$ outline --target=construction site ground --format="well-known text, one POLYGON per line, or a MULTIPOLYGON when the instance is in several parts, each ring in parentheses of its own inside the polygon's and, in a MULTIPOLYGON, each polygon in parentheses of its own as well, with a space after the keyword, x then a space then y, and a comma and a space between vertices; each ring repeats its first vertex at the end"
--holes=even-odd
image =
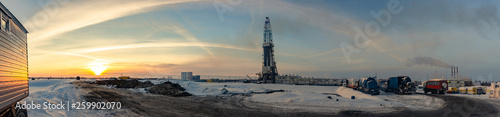
POLYGON ((199 96, 175 97, 137 92, 124 89, 99 86, 88 82, 78 81, 72 83, 79 89, 80 89, 86 101, 98 102, 102 101, 115 102, 121 102, 123 108, 118 110, 110 110, 107 115, 118 116, 355 116, 363 117, 370 116, 376 117, 381 116, 408 116, 412 117, 439 116, 459 117, 462 116, 499 116, 498 111, 500 107, 497 100, 486 100, 474 99, 466 97, 457 96, 435 95, 430 95, 442 99, 446 102, 444 107, 436 110, 418 110, 406 108, 399 108, 395 111, 388 113, 373 113, 368 111, 352 110, 344 110, 339 112, 321 111, 308 111, 306 106, 304 109, 296 108, 278 108, 270 104, 244 100, 245 96, 241 95, 227 96, 199 96))

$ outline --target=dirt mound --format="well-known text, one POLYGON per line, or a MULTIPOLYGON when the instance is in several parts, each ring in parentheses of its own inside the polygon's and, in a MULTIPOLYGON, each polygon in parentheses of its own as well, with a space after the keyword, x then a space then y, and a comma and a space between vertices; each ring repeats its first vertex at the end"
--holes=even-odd
POLYGON ((129 80, 104 80, 96 81, 96 84, 101 85, 116 85, 116 88, 145 88, 150 87, 154 85, 153 83, 149 81, 141 82, 136 79, 133 79, 129 80))
POLYGON ((184 91, 186 90, 178 84, 176 83, 166 82, 164 83, 155 85, 148 90, 150 93, 157 94, 172 96, 177 97, 186 96, 190 96, 192 95, 184 91))

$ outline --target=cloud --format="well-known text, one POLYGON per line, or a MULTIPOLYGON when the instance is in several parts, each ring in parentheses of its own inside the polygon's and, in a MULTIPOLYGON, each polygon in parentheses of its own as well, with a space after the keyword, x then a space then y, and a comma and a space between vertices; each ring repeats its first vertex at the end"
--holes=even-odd
POLYGON ((144 67, 161 68, 168 68, 176 66, 178 66, 177 64, 169 63, 156 63, 142 62, 136 63, 138 62, 121 62, 117 63, 113 63, 110 65, 115 66, 135 66, 144 67))
POLYGON ((209 43, 191 42, 164 42, 160 43, 156 42, 157 43, 148 43, 132 44, 124 45, 112 46, 104 47, 90 48, 86 48, 73 51, 75 53, 86 53, 103 51, 121 49, 141 48, 158 47, 196 47, 200 46, 205 47, 211 47, 220 48, 233 49, 246 51, 253 52, 259 52, 258 50, 252 49, 243 48, 235 46, 222 44, 209 43))
POLYGON ((337 52, 341 51, 340 50, 340 48, 335 48, 337 49, 334 49, 324 52, 312 55, 304 57, 307 58, 308 58, 320 56, 332 53, 337 52))
POLYGON ((451 68, 456 66, 452 65, 451 65, 436 59, 434 59, 430 57, 420 56, 419 56, 412 58, 408 58, 407 61, 407 66, 410 67, 413 65, 427 65, 439 67, 446 68, 451 68))
POLYGON ((47 7, 45 7, 24 23, 30 32, 29 37, 32 46, 38 44, 40 41, 52 39, 51 37, 71 31, 88 26, 115 19, 136 14, 153 10, 154 7, 165 5, 195 1, 197 0, 125 0, 83 0, 84 1, 58 2, 48 3, 47 7))
POLYGON ((455 1, 419 1, 417 2, 413 2, 409 5, 405 6, 405 10, 400 14, 398 14, 397 20, 394 20, 392 25, 398 30, 406 32, 412 32, 419 31, 417 32, 427 31, 431 32, 438 31, 436 32, 450 31, 450 28, 456 30, 463 30, 471 34, 476 34, 484 39, 497 37, 490 34, 499 35, 498 28, 500 25, 500 17, 498 5, 498 1, 471 2, 467 1, 463 1, 459 2, 455 1))
MULTIPOLYGON (((194 44, 198 46, 207 52, 208 54, 213 55, 213 53, 210 49, 205 47, 204 45, 200 44, 198 43, 200 43, 199 39, 194 36, 190 31, 178 26, 163 26, 155 21, 150 19, 149 21, 152 23, 151 27, 157 30, 164 31, 169 31, 174 32, 178 34, 188 41, 193 43, 194 44)), ((190 22, 188 21, 186 20, 186 22, 190 22)))

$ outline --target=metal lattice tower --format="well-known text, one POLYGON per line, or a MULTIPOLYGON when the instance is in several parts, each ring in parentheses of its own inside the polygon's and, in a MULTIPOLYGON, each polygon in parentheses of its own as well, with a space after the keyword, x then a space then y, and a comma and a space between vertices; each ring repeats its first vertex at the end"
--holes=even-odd
POLYGON ((264 83, 275 83, 275 78, 279 77, 278 76, 277 70, 276 63, 274 59, 274 51, 273 47, 274 47, 272 35, 272 31, 269 17, 266 17, 265 26, 264 24, 263 52, 263 61, 262 72, 258 74, 259 76, 259 80, 263 82, 264 83))

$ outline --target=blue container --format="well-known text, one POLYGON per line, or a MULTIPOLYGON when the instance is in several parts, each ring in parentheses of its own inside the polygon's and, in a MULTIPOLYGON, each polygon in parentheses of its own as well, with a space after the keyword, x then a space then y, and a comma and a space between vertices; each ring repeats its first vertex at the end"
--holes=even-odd
POLYGON ((389 89, 397 89, 398 87, 398 77, 390 77, 388 83, 389 81, 389 89))

